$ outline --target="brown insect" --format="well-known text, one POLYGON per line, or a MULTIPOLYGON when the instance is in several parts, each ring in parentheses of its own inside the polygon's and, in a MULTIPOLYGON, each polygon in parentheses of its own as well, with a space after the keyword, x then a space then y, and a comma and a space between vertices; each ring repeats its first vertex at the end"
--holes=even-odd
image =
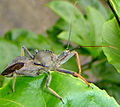
POLYGON ((75 77, 81 78, 89 87, 89 83, 79 74, 75 72, 73 72, 59 68, 62 64, 66 63, 71 57, 76 56, 78 68, 79 69, 79 73, 81 73, 81 69, 79 57, 78 53, 75 51, 66 50, 64 51, 59 55, 54 54, 52 51, 46 50, 36 51, 36 54, 34 55, 31 54, 26 47, 23 46, 21 56, 15 58, 12 62, 1 74, 1 75, 6 76, 13 76, 13 84, 12 88, 14 92, 15 90, 15 85, 16 79, 16 75, 21 75, 30 76, 34 77, 42 73, 46 73, 48 74, 46 84, 46 89, 47 87, 49 91, 63 102, 63 100, 61 96, 57 94, 54 90, 49 87, 51 79, 50 71, 56 71, 60 72, 67 73, 75 77), (29 56, 29 57, 24 56, 24 50, 29 56))

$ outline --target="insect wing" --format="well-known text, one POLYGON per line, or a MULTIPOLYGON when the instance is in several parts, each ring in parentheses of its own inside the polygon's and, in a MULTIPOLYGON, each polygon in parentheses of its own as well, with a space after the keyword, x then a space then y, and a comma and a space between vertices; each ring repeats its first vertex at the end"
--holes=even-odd
POLYGON ((18 63, 16 63, 10 66, 4 70, 4 71, 0 74, 4 76, 5 75, 11 74, 12 73, 16 70, 18 70, 24 66, 24 63, 20 62, 18 63))

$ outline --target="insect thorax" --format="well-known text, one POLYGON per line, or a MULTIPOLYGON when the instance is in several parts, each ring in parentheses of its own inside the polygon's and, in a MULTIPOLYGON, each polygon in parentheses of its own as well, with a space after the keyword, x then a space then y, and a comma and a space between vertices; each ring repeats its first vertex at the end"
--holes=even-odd
POLYGON ((56 64, 57 56, 58 55, 55 55, 52 51, 46 50, 42 50, 38 52, 37 52, 34 59, 35 62, 48 66, 51 68, 53 67, 54 68, 56 64))

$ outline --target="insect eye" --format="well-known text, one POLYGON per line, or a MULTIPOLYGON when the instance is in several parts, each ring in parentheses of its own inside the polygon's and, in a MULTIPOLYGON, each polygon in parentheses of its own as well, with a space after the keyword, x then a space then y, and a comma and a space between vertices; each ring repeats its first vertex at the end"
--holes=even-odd
POLYGON ((66 56, 67 54, 68 56, 69 51, 70 50, 67 50, 62 53, 66 56))

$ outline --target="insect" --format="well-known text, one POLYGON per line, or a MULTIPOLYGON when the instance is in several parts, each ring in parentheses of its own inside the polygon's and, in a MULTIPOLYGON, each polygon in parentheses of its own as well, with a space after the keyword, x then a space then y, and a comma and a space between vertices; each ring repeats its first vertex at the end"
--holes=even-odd
POLYGON ((14 92, 15 90, 15 88, 16 76, 19 75, 31 76, 34 77, 40 74, 41 73, 45 73, 47 74, 46 87, 49 91, 63 102, 63 101, 62 97, 58 94, 52 89, 49 87, 51 80, 50 70, 51 71, 56 71, 60 72, 67 73, 75 77, 79 77, 80 78, 89 86, 90 86, 88 82, 79 74, 75 72, 67 71, 69 70, 60 69, 60 66, 69 60, 71 57, 76 56, 78 68, 79 69, 79 73, 81 73, 81 69, 79 57, 78 53, 75 51, 66 50, 64 51, 59 55, 54 54, 52 51, 46 50, 36 51, 35 55, 32 55, 29 51, 24 45, 22 48, 21 56, 15 58, 12 62, 1 74, 1 75, 6 76, 13 76, 13 83, 12 88, 14 92), (24 52, 25 52, 30 56, 28 57, 24 56, 24 52))

